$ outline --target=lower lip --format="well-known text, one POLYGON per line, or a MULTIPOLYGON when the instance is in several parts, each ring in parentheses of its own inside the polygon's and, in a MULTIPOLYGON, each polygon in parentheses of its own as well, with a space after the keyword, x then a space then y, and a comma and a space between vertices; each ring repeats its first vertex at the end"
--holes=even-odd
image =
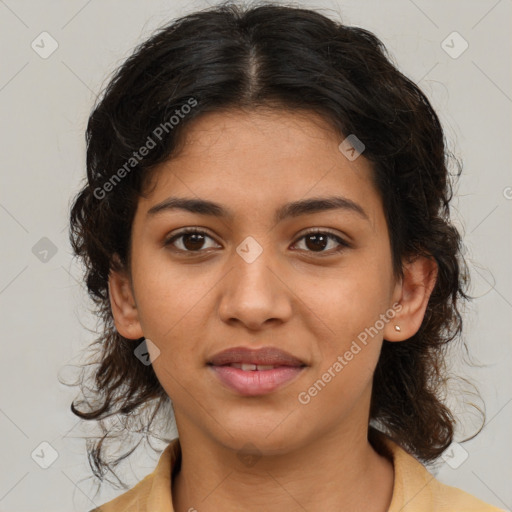
POLYGON ((279 367, 269 370, 262 370, 246 371, 229 366, 210 366, 223 383, 240 394, 246 396, 254 396, 267 394, 272 392, 294 379, 300 374, 304 367, 297 367, 285 366, 279 367))

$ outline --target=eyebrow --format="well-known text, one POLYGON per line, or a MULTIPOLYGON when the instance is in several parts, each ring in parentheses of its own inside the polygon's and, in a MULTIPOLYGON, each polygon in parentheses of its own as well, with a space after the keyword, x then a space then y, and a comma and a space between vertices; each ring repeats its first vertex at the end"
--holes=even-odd
MULTIPOLYGON (((311 198, 288 203, 280 207, 276 212, 274 218, 274 222, 278 223, 288 218, 293 218, 307 214, 311 214, 338 209, 356 213, 361 217, 369 221, 369 216, 359 204, 345 197, 339 196, 311 198)), ((176 197, 170 197, 148 209, 147 216, 151 217, 167 211, 182 210, 192 213, 233 220, 235 214, 230 210, 217 203, 208 200, 192 198, 176 197)))

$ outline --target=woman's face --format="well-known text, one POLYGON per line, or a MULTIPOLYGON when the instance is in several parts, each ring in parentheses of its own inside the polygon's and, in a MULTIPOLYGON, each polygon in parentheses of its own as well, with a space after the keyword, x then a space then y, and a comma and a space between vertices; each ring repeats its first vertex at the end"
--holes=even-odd
POLYGON ((363 156, 339 150, 341 139, 313 112, 306 116, 291 112, 230 112, 207 114, 191 123, 183 153, 157 168, 149 195, 139 201, 132 229, 131 291, 136 312, 134 325, 124 328, 117 314, 116 325, 128 338, 147 337, 156 375, 172 401, 179 430, 197 432, 235 450, 250 442, 263 453, 281 453, 340 430, 366 433, 373 375, 384 338, 393 339, 395 305, 400 299, 400 285, 393 277, 389 236, 381 200, 372 182, 370 164, 363 156), (266 370, 220 369, 209 364, 217 353, 234 347, 282 349, 296 358, 304 365, 266 370), (218 206, 195 211, 169 206, 170 198, 206 201, 218 206), (312 199, 333 201, 330 208, 307 206, 312 199), (185 228, 195 227, 202 234, 178 236, 185 228), (322 233, 307 235, 311 229, 322 233))

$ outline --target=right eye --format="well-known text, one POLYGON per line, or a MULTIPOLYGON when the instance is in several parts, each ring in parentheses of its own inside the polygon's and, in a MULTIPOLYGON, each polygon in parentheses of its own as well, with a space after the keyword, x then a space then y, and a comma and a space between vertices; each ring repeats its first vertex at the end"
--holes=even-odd
POLYGON ((205 238, 209 238, 213 240, 207 233, 196 228, 187 228, 175 234, 164 242, 164 246, 173 246, 173 250, 175 249, 180 252, 196 253, 201 251, 205 242, 205 238), (176 247, 175 241, 179 241, 182 247, 176 247))

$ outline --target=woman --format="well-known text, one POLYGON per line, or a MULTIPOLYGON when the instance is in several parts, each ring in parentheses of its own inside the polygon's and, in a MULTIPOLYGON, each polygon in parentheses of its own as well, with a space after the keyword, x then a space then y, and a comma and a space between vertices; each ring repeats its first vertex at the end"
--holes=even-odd
MULTIPOLYGON (((368 511, 498 511, 465 492, 439 483, 421 464, 436 460, 453 441, 455 419, 440 398, 445 377, 444 348, 461 333, 460 301, 468 298, 460 235, 449 219, 448 157, 439 120, 424 94, 389 62, 382 44, 371 32, 337 23, 314 11, 268 4, 248 9, 229 4, 192 14, 173 22, 142 44, 117 72, 90 117, 87 132, 87 183, 76 198, 71 211, 71 238, 74 250, 87 266, 86 283, 103 321, 95 378, 97 402, 89 413, 71 408, 81 418, 103 421, 112 414, 147 431, 153 419, 171 403, 179 437, 169 442, 154 471, 126 493, 95 510, 120 511, 368 511)), ((112 469, 102 457, 103 438, 90 451, 97 477, 112 469)))

